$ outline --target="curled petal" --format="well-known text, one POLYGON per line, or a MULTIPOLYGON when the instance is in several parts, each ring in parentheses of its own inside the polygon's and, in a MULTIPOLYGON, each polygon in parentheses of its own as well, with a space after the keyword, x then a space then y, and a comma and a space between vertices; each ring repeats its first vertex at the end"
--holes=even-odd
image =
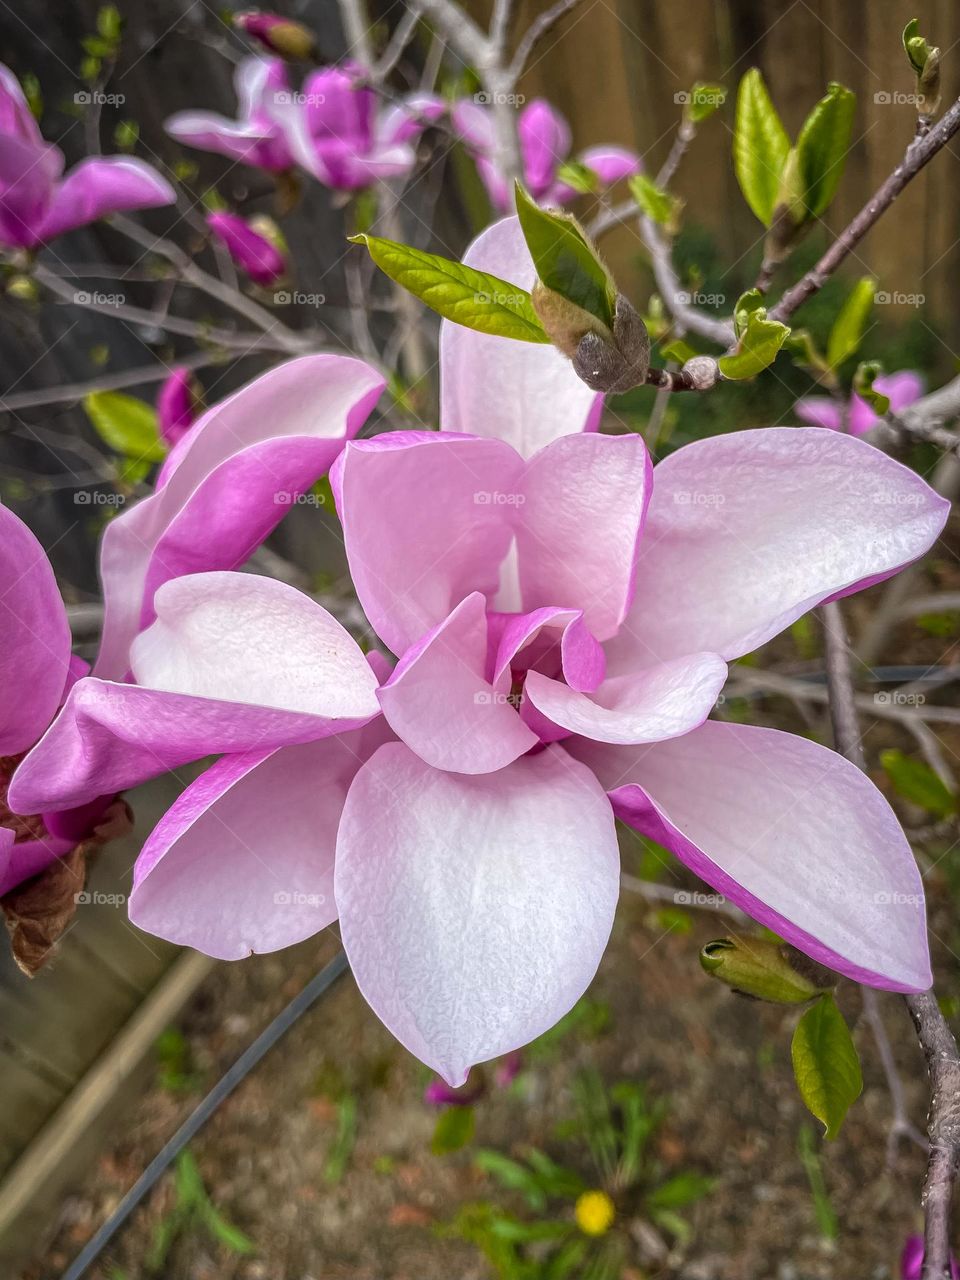
POLYGON ((162 582, 187 573, 234 568, 243 562, 283 518, 296 496, 327 471, 346 440, 358 431, 379 397, 384 381, 372 367, 352 358, 323 354, 306 356, 281 364, 205 412, 169 455, 158 491, 111 521, 102 541, 101 570, 106 608, 101 649, 95 669, 97 675, 122 679, 129 669, 129 646, 138 631, 152 620, 152 597, 162 582))
POLYGON ((165 583, 155 595, 156 621, 136 638, 131 648, 131 668, 138 683, 151 689, 351 721, 365 721, 378 714, 377 679, 356 642, 332 615, 303 593, 277 580, 252 574, 215 572, 186 576, 165 583))
POLYGON ((561 673, 570 689, 591 692, 601 684, 605 671, 604 651, 584 622, 582 610, 547 607, 524 614, 493 614, 490 618, 491 635, 496 641, 493 659, 492 680, 497 685, 511 670, 524 671, 534 668, 545 673, 561 673))
POLYGON ((556 747, 517 760, 495 774, 467 776, 433 770, 401 744, 383 746, 359 772, 348 793, 338 836, 335 883, 343 943, 360 990, 384 1023, 406 1047, 456 1088, 464 1082, 471 1065, 516 1049, 552 1026, 580 997, 594 975, 609 936, 619 889, 619 858, 611 808, 595 779, 556 747))
POLYGON ((52 568, 44 551, 34 535, 12 511, 0 505, 0 756, 16 755, 30 747, 46 729, 58 706, 70 673, 71 634, 52 568))
POLYGON ((292 945, 322 930, 337 918, 332 881, 336 836, 347 788, 361 761, 357 733, 313 743, 224 757, 184 791, 149 837, 137 861, 129 910, 132 922, 148 932, 221 959, 235 959, 292 945))
POLYGON ((535 708, 555 726, 595 741, 624 744, 654 742, 684 734, 702 724, 714 707, 726 680, 727 664, 715 654, 692 655, 648 668, 633 675, 617 677, 607 681, 591 696, 576 691, 562 683, 535 672, 529 672, 524 687, 526 696, 535 708))
MULTIPOLYGON (((551 345, 519 342, 480 333, 446 320, 441 323, 440 354, 441 386, 441 426, 444 431, 496 437, 510 443, 523 457, 529 457, 557 437, 597 429, 603 399, 580 380, 567 359, 551 345)), ((516 217, 511 216, 486 229, 465 251, 464 264, 494 275, 525 290, 532 289, 536 273, 516 217)))
POLYGON ((898 991, 926 990, 931 981, 922 882, 907 840, 886 800, 861 771, 837 754, 806 739, 770 729, 708 721, 690 734, 646 747, 598 746, 578 740, 568 748, 593 768, 610 795, 617 816, 669 848, 700 877, 755 918, 819 962, 861 983, 898 991))
POLYGON ((537 744, 537 737, 522 723, 514 707, 483 677, 488 652, 485 597, 474 592, 409 652, 403 656, 389 681, 378 692, 383 712, 395 733, 429 765, 466 774, 487 773, 503 767, 537 744))
POLYGON ((919 476, 865 442, 835 431, 776 427, 712 437, 681 448, 655 468, 653 497, 639 554, 635 602, 619 636, 607 647, 608 671, 616 675, 681 654, 709 650, 730 661, 758 647, 823 600, 849 594, 893 574, 928 551, 944 525, 950 506, 919 476))

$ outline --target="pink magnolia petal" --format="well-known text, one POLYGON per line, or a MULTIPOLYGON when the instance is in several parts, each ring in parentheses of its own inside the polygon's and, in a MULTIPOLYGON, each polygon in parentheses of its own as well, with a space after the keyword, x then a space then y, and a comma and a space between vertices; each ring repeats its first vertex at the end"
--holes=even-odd
POLYGON ((643 168, 643 162, 637 154, 629 149, 612 145, 589 147, 580 154, 579 161, 596 174, 603 185, 610 186, 623 179, 641 172, 643 168))
POLYGON ((352 578, 365 613, 379 636, 395 654, 401 654, 450 614, 451 609, 474 590, 491 597, 497 586, 500 566, 512 537, 503 497, 515 497, 522 462, 509 446, 499 441, 443 434, 403 431, 349 444, 332 474, 352 578))
POLYGON ((122 156, 88 157, 70 170, 56 189, 51 203, 41 223, 40 237, 45 240, 114 213, 162 206, 174 203, 177 195, 171 185, 151 166, 136 158, 122 156))
POLYGON ((376 126, 376 137, 386 143, 401 143, 408 142, 419 136, 428 127, 440 119, 447 112, 447 102, 438 95, 420 92, 415 92, 403 97, 400 102, 383 110, 379 115, 376 126))
POLYGON ((274 579, 246 573, 214 572, 185 576, 165 583, 155 595, 156 621, 136 638, 131 648, 131 668, 138 683, 152 689, 229 702, 252 704, 345 721, 366 720, 378 715, 377 680, 358 644, 332 615, 301 591, 274 579))
POLYGON ((30 747, 46 729, 58 706, 70 671, 71 634, 53 571, 41 545, 23 522, 7 508, 0 506, 0 756, 16 755, 30 747))
POLYGON ((73 849, 77 841, 48 834, 40 839, 28 839, 14 842, 14 832, 0 827, 0 898, 27 880, 37 875, 73 849))
POLYGON ((206 220, 208 226, 215 236, 226 248, 233 262, 256 283, 264 287, 272 285, 286 274, 287 268, 286 258, 273 242, 259 232, 242 217, 223 211, 208 213, 206 220))
POLYGON ((8 801, 13 812, 28 814, 79 807, 104 794, 113 794, 208 755, 261 750, 316 740, 360 727, 370 716, 346 719, 154 690, 87 677, 73 687, 52 726, 19 766, 9 786, 8 801))
POLYGON ((875 389, 890 399, 890 409, 894 412, 898 412, 912 404, 924 394, 925 384, 923 376, 912 370, 901 370, 888 375, 881 376, 875 380, 875 389))
MULTIPOLYGON (((441 323, 440 352, 441 382, 441 426, 444 431, 490 436, 507 441, 525 458, 560 436, 597 428, 603 399, 577 377, 569 361, 550 345, 532 344, 479 333, 446 320, 441 323)), ((527 291, 534 285, 535 271, 516 217, 509 217, 486 229, 465 251, 464 264, 494 275, 527 291)))
POLYGON ((566 683, 573 689, 588 692, 595 690, 603 680, 605 672, 605 658, 603 650, 584 622, 582 610, 547 607, 524 614, 493 614, 490 619, 491 633, 497 638, 492 667, 492 681, 497 685, 511 670, 524 671, 535 667, 545 673, 561 673, 566 683))
POLYGON ((551 186, 558 166, 566 160, 571 147, 571 133, 566 120, 544 99, 534 99, 519 113, 518 132, 525 182, 530 194, 536 199, 542 197, 551 186))
POLYGON ((332 66, 313 72, 304 83, 302 96, 305 100, 305 109, 309 133, 316 139, 330 138, 349 144, 358 154, 366 151, 372 143, 377 101, 375 91, 359 84, 358 69, 332 66))
POLYGON ((810 396, 797 401, 793 409, 800 420, 812 426, 836 430, 841 430, 843 426, 843 415, 842 406, 832 398, 826 397, 810 396))
POLYGON ((38 148, 45 145, 37 122, 16 76, 6 65, 0 63, 0 134, 5 138, 12 137, 31 146, 38 148))
POLYGON ((369 415, 383 388, 383 378, 367 364, 353 358, 322 354, 301 357, 278 366, 206 411, 169 456, 162 488, 109 523, 101 546, 101 570, 106 608, 101 649, 95 670, 98 675, 123 678, 129 669, 129 647, 137 632, 152 619, 152 595, 163 582, 186 573, 233 568, 242 563, 282 519, 294 499, 328 469, 347 439, 354 435, 369 415))
POLYGON ((241 162, 256 163, 259 150, 270 138, 275 128, 268 123, 256 124, 249 120, 233 120, 212 111, 187 110, 173 114, 164 123, 165 131, 178 141, 186 145, 225 156, 241 162))
POLYGON ((469 146, 481 155, 492 155, 495 143, 495 133, 492 115, 488 107, 470 99, 461 99, 454 103, 451 112, 451 118, 454 129, 469 146))
POLYGON ((132 922, 148 932, 228 961, 289 946, 317 933, 336 919, 333 879, 336 836, 347 788, 361 761, 357 751, 357 733, 315 743, 225 757, 211 767, 179 797, 148 838, 137 861, 129 910, 132 922))
POLYGON ((628 744, 659 741, 684 734, 702 724, 714 707, 726 680, 727 664, 715 655, 704 653, 673 660, 628 676, 616 677, 605 682, 594 695, 588 696, 536 672, 529 672, 524 687, 526 696, 537 710, 553 724, 567 731, 601 742, 628 744))
POLYGON ((610 794, 617 815, 672 850, 707 883, 816 960, 857 981, 901 992, 926 989, 931 983, 922 882, 907 841, 888 803, 865 775, 839 755, 808 740, 774 730, 710 721, 686 736, 646 747, 624 748, 578 743, 569 748, 595 771, 610 794))
POLYGON ((556 748, 521 758, 496 773, 469 777, 431 769, 405 746, 387 744, 360 770, 347 796, 338 838, 335 883, 344 946, 361 992, 396 1038, 454 1087, 462 1085, 472 1064, 512 1051, 545 1031, 570 1009, 592 980, 610 934, 619 888, 619 858, 611 809, 594 777, 556 748))
POLYGON ((640 435, 608 436, 582 433, 555 440, 530 459, 522 480, 523 503, 516 508, 515 526, 519 565, 519 580, 524 610, 552 605, 583 609, 584 622, 599 641, 614 635, 629 608, 633 595, 637 546, 650 497, 652 467, 640 435))
POLYGON ((40 231, 48 208, 53 198, 57 179, 63 166, 63 156, 57 147, 33 144, 16 137, 0 135, 0 243, 13 247, 34 247, 41 241, 40 231))
POLYGON ((497 771, 537 744, 537 737, 522 723, 515 709, 484 677, 487 654, 486 602, 483 596, 474 592, 408 653, 404 655, 389 681, 378 692, 384 715, 396 734, 426 763, 467 775, 497 771))
POLYGON ((616 675, 688 652, 711 651, 731 660, 759 646, 823 600, 847 594, 889 576, 924 554, 940 534, 950 507, 916 474, 870 445, 845 434, 818 429, 776 428, 744 431, 702 440, 676 451, 655 469, 653 497, 640 550, 635 603, 620 635, 607 647, 608 671, 616 675))
POLYGON ((851 435, 859 436, 864 434, 875 426, 879 420, 877 415, 872 407, 858 395, 854 394, 851 398, 847 416, 846 428, 851 435))

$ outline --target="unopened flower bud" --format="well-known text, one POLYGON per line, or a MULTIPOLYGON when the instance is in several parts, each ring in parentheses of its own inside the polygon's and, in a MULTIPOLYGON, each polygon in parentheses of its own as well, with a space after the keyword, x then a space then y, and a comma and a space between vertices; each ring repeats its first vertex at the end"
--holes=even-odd
POLYGON ((207 225, 226 248, 235 264, 241 268, 256 283, 265 286, 273 284, 286 274, 287 266, 285 256, 263 235, 241 217, 225 212, 215 212, 207 216, 207 225))
POLYGON ((619 394, 644 383, 649 368, 650 340, 643 319, 623 294, 617 294, 612 334, 609 339, 595 331, 585 333, 580 339, 572 358, 574 367, 581 379, 594 390, 619 394))
POLYGON ((269 51, 281 57, 294 60, 308 60, 314 58, 316 53, 316 40, 312 31, 302 24, 274 14, 251 10, 235 15, 234 24, 269 51))
POLYGON ((700 951, 700 963, 705 972, 729 986, 737 993, 777 1003, 790 1004, 805 1003, 835 985, 835 975, 794 952, 788 945, 761 938, 724 938, 710 942, 700 951))
POLYGON ((939 48, 935 47, 928 52, 923 71, 917 76, 918 104, 918 114, 928 117, 935 116, 939 109, 941 100, 941 53, 939 48))
POLYGON ((202 400, 199 385, 190 370, 184 366, 176 366, 161 386, 156 401, 159 434, 171 447, 183 436, 193 423, 202 407, 202 400))
POLYGON ((707 355, 699 355, 691 358, 682 365, 682 372, 689 378, 692 389, 698 391, 708 391, 716 385, 720 378, 718 361, 714 357, 707 355))

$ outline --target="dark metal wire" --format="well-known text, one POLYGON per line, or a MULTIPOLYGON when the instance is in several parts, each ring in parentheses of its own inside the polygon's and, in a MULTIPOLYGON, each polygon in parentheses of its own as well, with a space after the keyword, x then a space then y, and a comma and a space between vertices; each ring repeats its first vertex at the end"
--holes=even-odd
POLYGON ((225 1073, 151 1162, 111 1215, 95 1234, 63 1275, 61 1280, 80 1280, 181 1151, 197 1133, 220 1105, 298 1019, 316 1003, 348 969, 345 953, 341 950, 289 1003, 225 1073))

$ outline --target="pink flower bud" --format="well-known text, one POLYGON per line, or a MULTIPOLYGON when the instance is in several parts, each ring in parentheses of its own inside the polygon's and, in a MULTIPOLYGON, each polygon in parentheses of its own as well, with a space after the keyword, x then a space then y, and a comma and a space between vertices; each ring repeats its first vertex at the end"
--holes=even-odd
POLYGON ((216 212, 207 215, 207 224, 216 237, 223 243, 235 264, 243 270, 255 282, 263 286, 270 286, 287 273, 287 264, 284 256, 267 238, 255 231, 249 223, 237 215, 224 212, 216 212))
POLYGON ((315 55, 316 44, 314 34, 304 25, 275 14, 252 10, 235 15, 234 20, 235 25, 270 51, 282 57, 297 60, 307 60, 315 55))
MULTIPOLYGON (((920 1280, 922 1273, 925 1252, 923 1236, 918 1235, 911 1235, 905 1243, 901 1256, 901 1280, 920 1280)), ((960 1272, 955 1258, 951 1253, 950 1262, 950 1272, 951 1280, 960 1280, 960 1272)))
POLYGON ((199 389, 191 371, 183 366, 176 366, 160 387, 156 401, 159 433, 169 446, 173 446, 194 422, 201 404, 199 389))

